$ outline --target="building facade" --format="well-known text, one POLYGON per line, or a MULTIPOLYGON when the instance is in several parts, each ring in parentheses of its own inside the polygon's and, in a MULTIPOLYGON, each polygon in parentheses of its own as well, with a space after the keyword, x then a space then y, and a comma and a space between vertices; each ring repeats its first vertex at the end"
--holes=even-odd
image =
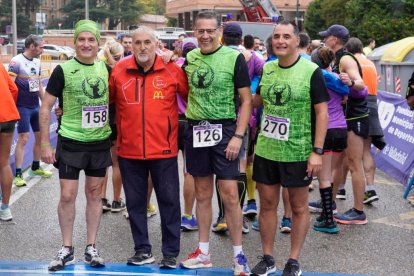
MULTIPOLYGON (((222 20, 223 21, 230 20, 243 21, 244 19, 243 9, 239 0, 166 0, 166 16, 178 19, 178 27, 182 27, 186 30, 192 30, 193 21, 199 10, 213 10, 217 12, 222 20)), ((292 20, 303 21, 304 13, 312 0, 271 0, 285 19, 292 20)))

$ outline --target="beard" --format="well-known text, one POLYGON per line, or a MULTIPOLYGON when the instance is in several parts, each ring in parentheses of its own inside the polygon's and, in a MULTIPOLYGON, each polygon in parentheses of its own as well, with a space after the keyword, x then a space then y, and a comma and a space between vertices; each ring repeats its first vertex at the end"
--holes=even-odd
POLYGON ((147 55, 137 55, 137 60, 142 63, 144 63, 148 61, 149 60, 149 56, 147 55))

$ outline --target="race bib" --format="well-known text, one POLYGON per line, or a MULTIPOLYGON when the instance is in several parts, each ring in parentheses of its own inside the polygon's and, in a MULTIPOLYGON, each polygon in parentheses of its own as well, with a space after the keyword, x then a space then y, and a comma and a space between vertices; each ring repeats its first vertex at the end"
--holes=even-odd
POLYGON ((222 125, 220 124, 210 124, 206 125, 201 125, 193 126, 193 148, 207 147, 214 146, 218 144, 222 139, 222 125))
POLYGON ((289 135, 290 120, 289 118, 277 117, 269 115, 265 115, 265 117, 261 127, 262 135, 266 137, 279 140, 288 141, 289 135))
POLYGON ((38 92, 39 90, 39 83, 40 83, 38 79, 30 79, 28 80, 29 86, 29 91, 32 92, 38 92))
POLYGON ((83 107, 82 110, 82 128, 97 128, 105 126, 108 121, 108 107, 109 106, 105 105, 103 106, 99 106, 83 107))

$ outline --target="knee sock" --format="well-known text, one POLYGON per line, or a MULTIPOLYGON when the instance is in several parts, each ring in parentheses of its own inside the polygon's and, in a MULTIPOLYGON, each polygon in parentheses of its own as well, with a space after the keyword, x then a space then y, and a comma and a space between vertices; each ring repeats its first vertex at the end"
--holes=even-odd
POLYGON ((256 183, 252 178, 253 170, 253 164, 248 164, 246 169, 247 185, 248 202, 253 201, 255 201, 255 197, 256 183))
POLYGON ((33 160, 31 169, 34 171, 39 169, 40 167, 40 161, 34 161, 33 160))
POLYGON ((219 186, 218 184, 218 180, 216 176, 215 180, 215 184, 217 197, 218 206, 219 208, 219 212, 218 216, 221 218, 224 218, 225 213, 224 210, 224 206, 220 196, 219 186))
POLYGON ((244 202, 246 194, 246 184, 247 180, 246 173, 240 173, 237 183, 238 185, 238 191, 240 203, 241 209, 243 209, 244 202))
POLYGON ((322 216, 328 221, 326 222, 332 223, 333 221, 333 206, 332 187, 330 187, 326 188, 320 189, 320 192, 323 210, 322 211, 322 216))

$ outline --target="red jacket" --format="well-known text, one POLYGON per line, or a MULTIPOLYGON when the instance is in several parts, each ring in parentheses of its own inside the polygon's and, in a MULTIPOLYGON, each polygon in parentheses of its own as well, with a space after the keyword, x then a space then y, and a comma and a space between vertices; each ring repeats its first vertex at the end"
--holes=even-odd
POLYGON ((10 77, 2 64, 0 64, 0 123, 12 121, 21 119, 20 118, 16 105, 18 93, 18 89, 14 81, 10 77))
POLYGON ((168 158, 177 156, 178 150, 177 140, 178 136, 178 114, 177 93, 186 100, 188 95, 188 84, 186 74, 180 67, 173 63, 164 64, 162 60, 157 56, 152 70, 145 74, 139 70, 133 54, 118 62, 111 73, 109 84, 110 96, 110 103, 114 103, 116 111, 117 141, 118 155, 125 158, 142 160, 168 158))

